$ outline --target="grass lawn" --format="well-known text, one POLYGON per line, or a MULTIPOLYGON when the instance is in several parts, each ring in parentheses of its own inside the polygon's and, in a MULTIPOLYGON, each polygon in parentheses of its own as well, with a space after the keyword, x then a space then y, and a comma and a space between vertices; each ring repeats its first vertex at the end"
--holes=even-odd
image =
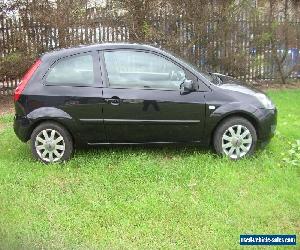
POLYGON ((32 159, 28 145, 22 144, 15 136, 12 127, 12 115, 0 116, 0 249, 33 249, 37 248, 56 249, 89 249, 104 248, 117 249, 121 248, 134 249, 176 248, 231 249, 245 248, 239 246, 239 234, 297 234, 299 248, 300 226, 300 167, 297 161, 292 162, 294 156, 288 153, 291 145, 300 139, 300 89, 269 92, 279 110, 278 133, 265 150, 260 151, 252 158, 235 162, 215 156, 211 152, 192 147, 107 147, 76 152, 75 157, 68 163, 61 165, 44 165, 32 159))

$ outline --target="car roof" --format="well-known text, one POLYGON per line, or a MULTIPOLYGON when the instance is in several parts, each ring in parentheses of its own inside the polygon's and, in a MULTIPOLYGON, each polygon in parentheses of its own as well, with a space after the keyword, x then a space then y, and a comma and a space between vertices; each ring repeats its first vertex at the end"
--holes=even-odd
POLYGON ((101 50, 127 49, 146 50, 160 52, 160 53, 164 53, 163 51, 159 50, 159 49, 149 45, 133 43, 101 43, 103 44, 82 45, 80 46, 61 49, 51 51, 44 54, 41 57, 42 60, 46 60, 50 59, 57 58, 74 54, 87 52, 101 50))

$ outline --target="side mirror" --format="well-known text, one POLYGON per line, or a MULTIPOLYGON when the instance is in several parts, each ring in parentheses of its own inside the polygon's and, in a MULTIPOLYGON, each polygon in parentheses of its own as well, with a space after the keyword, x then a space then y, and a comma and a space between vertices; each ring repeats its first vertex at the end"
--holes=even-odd
POLYGON ((187 79, 181 84, 180 89, 180 93, 182 94, 186 94, 191 92, 195 90, 195 88, 192 80, 187 80, 187 79))

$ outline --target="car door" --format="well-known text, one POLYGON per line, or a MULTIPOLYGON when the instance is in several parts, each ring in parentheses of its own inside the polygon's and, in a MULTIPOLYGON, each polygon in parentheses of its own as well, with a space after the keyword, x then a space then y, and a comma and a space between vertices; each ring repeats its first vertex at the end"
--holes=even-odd
POLYGON ((183 81, 187 79, 192 80, 197 84, 198 79, 175 62, 158 54, 147 51, 123 50, 112 50, 101 52, 102 61, 106 63, 101 67, 105 69, 103 76, 107 85, 103 90, 103 96, 105 103, 103 106, 103 112, 104 124, 107 138, 110 143, 140 143, 177 142, 200 141, 203 135, 205 118, 205 103, 204 92, 196 91, 182 94, 180 90, 180 86, 183 81))
POLYGON ((47 100, 46 104, 52 108, 54 107, 67 113, 72 119, 70 119, 69 124, 76 133, 76 141, 80 141, 89 143, 106 142, 106 137, 104 131, 104 129, 101 106, 102 96, 102 82, 100 72, 99 56, 97 51, 95 52, 87 52, 68 55, 55 60, 44 77, 44 86, 42 90, 45 94, 40 97, 32 98, 39 105, 44 102, 42 96, 47 96, 47 100))

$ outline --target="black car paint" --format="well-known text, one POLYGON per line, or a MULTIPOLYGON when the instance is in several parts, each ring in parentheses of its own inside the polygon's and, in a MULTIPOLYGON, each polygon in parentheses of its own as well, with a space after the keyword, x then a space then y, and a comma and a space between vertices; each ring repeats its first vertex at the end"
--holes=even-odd
POLYGON ((251 121, 257 130, 259 140, 266 141, 273 136, 276 125, 277 109, 269 110, 264 108, 254 95, 257 91, 235 84, 236 80, 220 75, 224 83, 219 86, 214 85, 198 72, 170 54, 149 46, 134 44, 102 44, 61 50, 45 54, 41 57, 42 63, 31 79, 22 94, 20 100, 15 103, 16 113, 14 125, 15 132, 21 141, 29 141, 32 130, 44 120, 56 121, 66 127, 71 134, 76 144, 137 143, 154 143, 195 142, 209 145, 215 128, 224 118, 234 115, 240 115, 251 121), (143 89, 109 88, 103 56, 103 50, 120 50, 121 49, 137 50, 159 55, 173 62, 183 68, 190 79, 198 86, 198 90, 190 93, 183 93, 177 91, 150 89, 143 89), (63 58, 84 53, 93 54, 95 77, 95 84, 90 86, 82 85, 75 86, 51 85, 44 80, 50 67, 63 58), (212 105, 216 109, 211 109, 212 105))

